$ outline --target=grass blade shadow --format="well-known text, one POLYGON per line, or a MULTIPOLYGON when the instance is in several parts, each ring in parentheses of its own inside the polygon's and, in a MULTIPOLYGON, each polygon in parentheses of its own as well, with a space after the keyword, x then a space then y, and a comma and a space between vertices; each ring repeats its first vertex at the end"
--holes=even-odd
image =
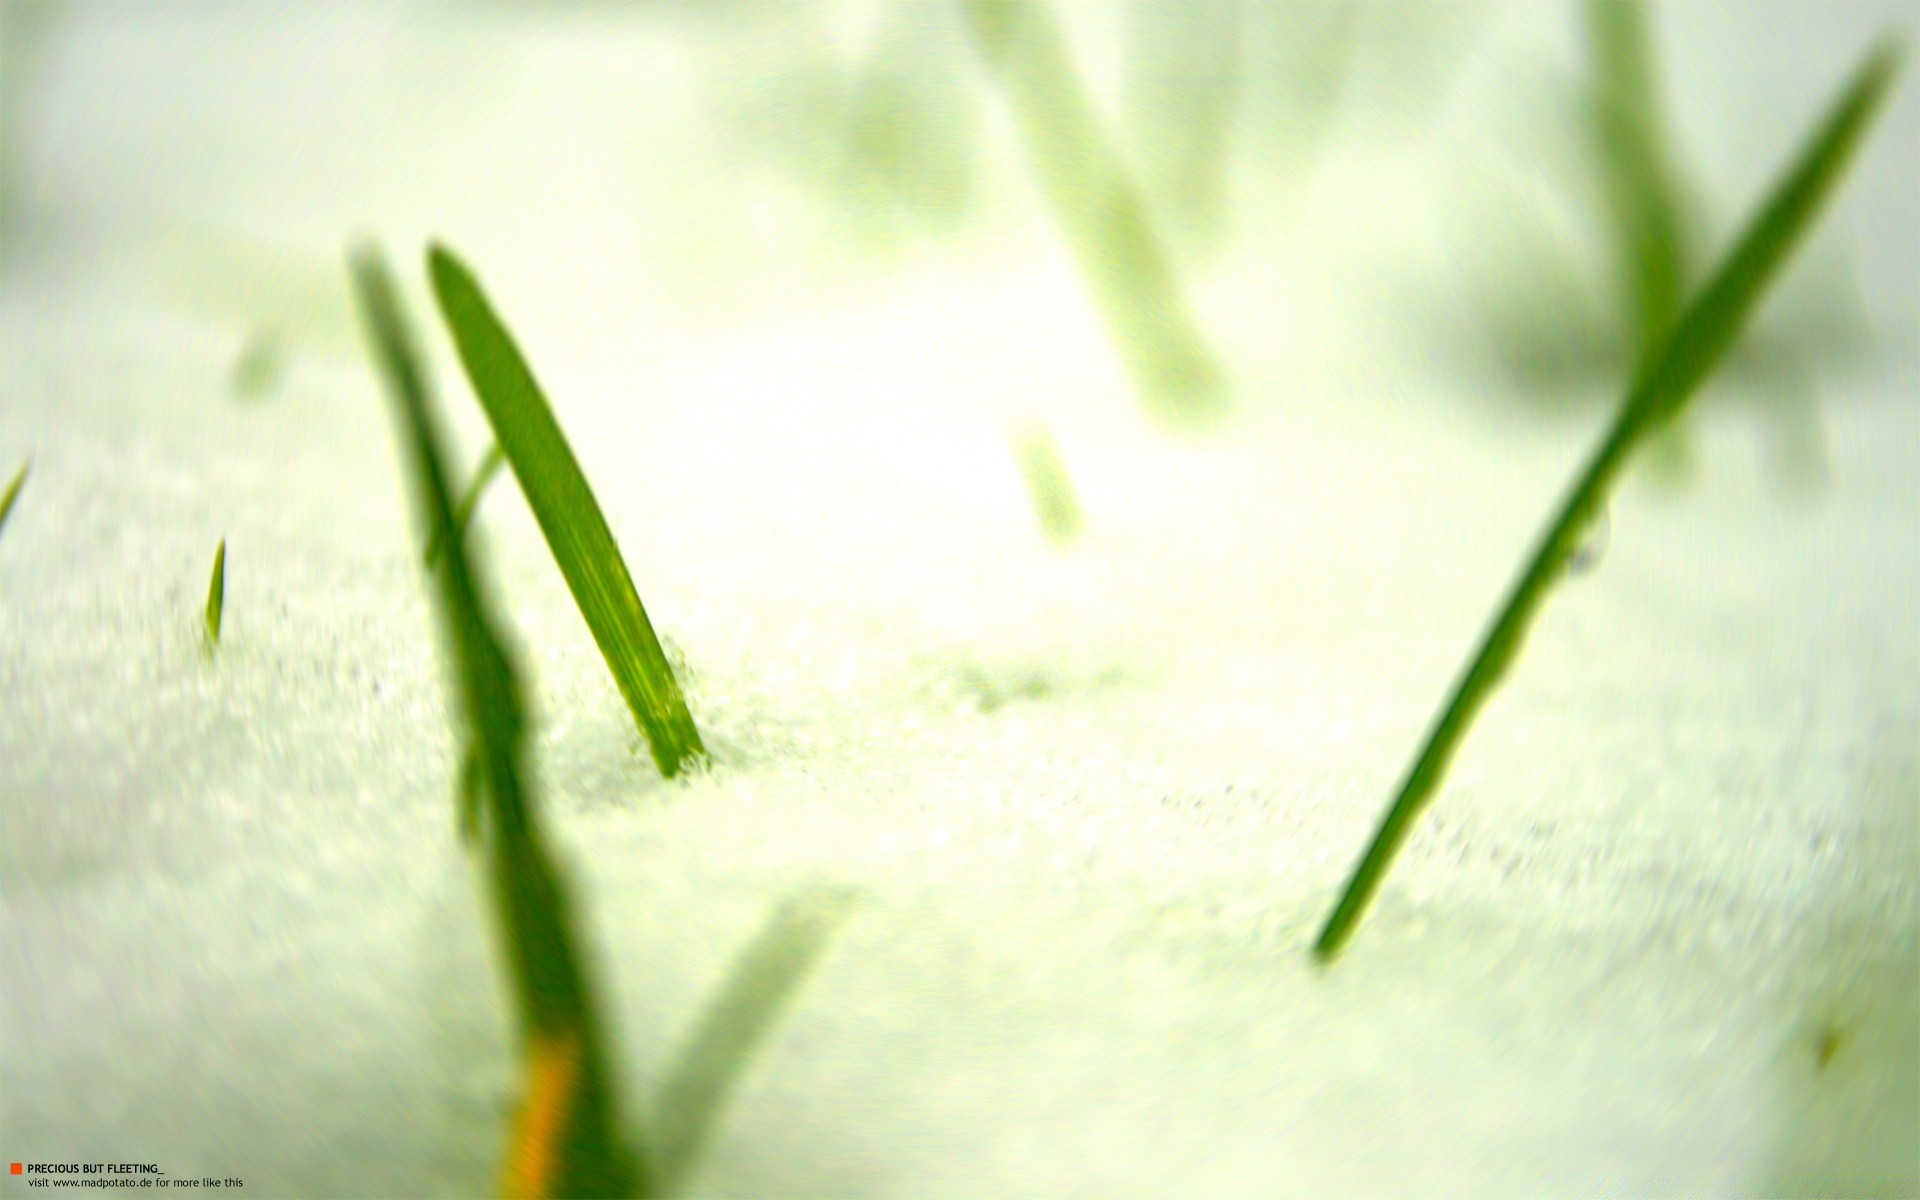
POLYGON ((711 1136, 726 1095, 781 1016, 791 1005, 859 901, 858 893, 848 889, 831 887, 805 889, 785 899, 741 957, 714 1001, 706 1007, 659 1096, 656 1153, 663 1193, 676 1194, 711 1136))
POLYGON ((671 779, 691 760, 705 757, 705 750, 682 693, 600 509, 544 395, 525 360, 469 269, 444 247, 436 245, 429 249, 428 262, 434 292, 470 381, 585 620, 663 775, 671 779))
POLYGON ((426 526, 440 533, 446 552, 433 578, 456 675, 464 732, 482 762, 483 793, 490 806, 486 843, 487 867, 523 1045, 526 1088, 502 1177, 502 1190, 513 1196, 627 1196, 648 1194, 645 1163, 615 1142, 615 1107, 587 973, 580 956, 564 879, 544 846, 523 774, 526 734, 518 673, 499 635, 461 538, 453 535, 453 512, 442 440, 420 363, 385 266, 371 250, 354 255, 353 273, 374 354, 398 414, 403 453, 426 526))
POLYGON ((1781 179, 1696 300, 1657 350, 1642 361, 1614 422, 1549 525, 1426 740, 1312 949, 1315 959, 1328 963, 1347 941, 1420 812, 1431 799, 1473 719, 1518 655, 1525 633, 1549 591, 1578 550, 1587 527, 1600 511, 1628 455, 1651 433, 1671 421, 1730 350, 1759 301, 1837 183, 1896 74, 1900 59, 1899 44, 1885 39, 1874 48, 1785 177, 1781 179))

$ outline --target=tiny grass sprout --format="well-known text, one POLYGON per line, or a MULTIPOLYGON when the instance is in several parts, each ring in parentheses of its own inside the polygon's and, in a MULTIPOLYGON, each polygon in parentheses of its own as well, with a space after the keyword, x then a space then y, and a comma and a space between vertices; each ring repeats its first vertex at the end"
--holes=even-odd
POLYGON ((1554 582, 1563 575, 1631 452, 1652 432, 1670 422, 1732 347, 1764 293, 1836 185, 1898 70, 1899 44, 1885 39, 1873 49, 1788 173, 1780 180, 1708 283, 1655 351, 1643 357, 1612 426, 1550 523, 1429 735, 1313 948, 1316 959, 1330 962, 1350 936, 1416 818, 1435 793, 1474 716, 1517 657, 1528 628, 1554 582))
POLYGON ((426 526, 440 532, 445 550, 435 579, 441 617, 455 666, 463 731, 480 760, 489 816, 485 855, 521 1035, 526 1085, 501 1181, 507 1194, 547 1196, 622 1196, 650 1194, 644 1159, 616 1143, 614 1098, 585 963, 580 959, 564 879, 545 848, 523 772, 526 731, 517 669, 500 639, 462 538, 453 535, 453 510, 440 432, 428 393, 428 384, 385 266, 372 250, 361 250, 353 258, 354 281, 376 361, 397 412, 403 452, 426 526))
POLYGON ((815 969, 838 930, 851 915, 858 894, 846 889, 828 887, 806 889, 784 901, 741 957, 717 998, 706 1007, 659 1095, 658 1173, 664 1191, 677 1191, 708 1140, 727 1091, 815 969))
POLYGON ((1052 439, 1045 431, 1037 428, 1028 431, 1019 437, 1016 448, 1020 466, 1039 523, 1046 536, 1057 545, 1073 539, 1083 528, 1083 516, 1070 480, 1052 439))
MULTIPOLYGON (((497 442, 489 446, 454 509, 454 527, 457 534, 464 536, 479 502, 486 489, 505 461, 504 454, 497 442)), ((430 568, 438 558, 439 542, 436 533, 429 541, 422 560, 430 568)))
POLYGON ((1146 405, 1161 419, 1189 425, 1218 415, 1226 400, 1226 378, 1188 309, 1179 280, 1138 188, 1098 116, 1094 101, 1075 70, 1063 34, 1044 0, 967 0, 963 5, 976 44, 999 78, 1038 177, 1073 256, 1146 405))
POLYGON ((218 544, 214 558, 205 610, 205 626, 209 646, 217 646, 220 639, 224 602, 224 572, 226 552, 226 543, 223 537, 218 544))
MULTIPOLYGON (((443 246, 429 249, 428 262, 434 292, 468 377, 589 628, 663 775, 672 779, 689 760, 705 757, 705 750, 683 696, 600 509, 532 371, 469 269, 443 246)), ((454 529, 450 510, 445 536, 454 529)))
POLYGON ((25 483, 32 461, 27 459, 21 466, 0 497, 0 530, 3 530, 17 498, 25 483))

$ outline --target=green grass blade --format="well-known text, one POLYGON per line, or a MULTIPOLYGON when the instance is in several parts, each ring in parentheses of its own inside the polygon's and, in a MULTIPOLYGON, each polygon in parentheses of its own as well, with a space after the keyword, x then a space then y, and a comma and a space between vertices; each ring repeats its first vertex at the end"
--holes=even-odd
POLYGON ((784 901, 739 960, 717 998, 706 1007, 660 1093, 658 1159, 663 1191, 676 1193, 711 1134, 728 1091, 816 967, 840 927, 850 916, 857 896, 842 888, 817 888, 804 891, 784 901))
POLYGON ((1607 202, 1613 217, 1630 304, 1637 356, 1654 351, 1679 313, 1686 276, 1682 220, 1660 113, 1646 7, 1640 0, 1588 0, 1582 7, 1594 70, 1592 97, 1594 128, 1607 202))
MULTIPOLYGON (((496 441, 488 449, 475 469, 475 473, 454 508, 454 528, 457 533, 464 536, 479 502, 488 486, 505 462, 504 453, 496 441)), ((440 544, 436 534, 430 537, 423 559, 429 568, 437 561, 440 544)))
POLYGON ((1044 430, 1034 429, 1021 436, 1017 446, 1019 462, 1037 518, 1045 535, 1056 544, 1064 544, 1078 535, 1084 524, 1083 515, 1070 480, 1052 439, 1044 430))
POLYGON ((31 464, 29 460, 24 462, 8 485, 4 492, 0 494, 0 530, 3 530, 17 498, 25 483, 31 464))
POLYGON ((1626 457, 1649 432, 1675 416, 1732 345, 1768 286, 1835 186, 1897 71, 1900 50, 1891 41, 1876 46, 1787 175, 1780 181, 1713 276, 1657 352, 1645 359, 1609 432, 1555 515, 1436 723, 1314 946, 1314 956, 1324 963, 1337 954, 1351 934, 1417 816, 1432 797, 1473 718, 1516 657, 1533 615, 1580 545, 1584 529, 1602 508, 1626 457))
POLYGON ((1236 120, 1243 84, 1243 52, 1248 14, 1243 0, 1137 4, 1129 12, 1124 124, 1143 181, 1166 225, 1191 260, 1209 258, 1227 233, 1236 120))
POLYGON ((384 265, 370 250, 354 256, 354 278, 376 358, 397 411, 405 458, 428 529, 439 531, 446 551, 433 577, 453 657, 466 734, 479 756, 489 810, 488 867, 527 1060, 528 1086, 523 1118, 502 1180, 509 1192, 558 1196, 619 1196, 647 1194, 644 1163, 616 1143, 613 1097, 585 967, 579 956, 564 880, 543 845, 523 773, 526 734, 519 677, 495 626, 461 538, 455 536, 443 445, 418 356, 384 265))
POLYGON ((220 639, 224 602, 224 567, 226 551, 225 538, 219 542, 213 564, 205 610, 205 624, 210 645, 217 645, 220 639))
POLYGON ((467 374, 585 620, 662 773, 671 779, 688 760, 705 756, 705 750, 683 696, 600 509, 528 365, 469 270, 444 247, 434 245, 427 255, 433 288, 467 374))
POLYGON ((1141 192, 1102 125, 1091 97, 1075 70, 1062 33, 1044 0, 968 0, 963 4, 976 43, 1000 79, 1040 181, 1077 264, 1146 405, 1163 419, 1189 424, 1218 415, 1226 400, 1227 381, 1188 309, 1171 258, 1149 216, 1141 192))

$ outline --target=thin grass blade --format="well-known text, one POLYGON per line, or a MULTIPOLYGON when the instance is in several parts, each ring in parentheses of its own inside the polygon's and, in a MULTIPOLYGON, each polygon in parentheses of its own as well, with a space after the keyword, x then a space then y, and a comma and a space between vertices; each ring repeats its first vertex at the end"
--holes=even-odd
POLYGON ((719 995, 703 1012, 680 1059, 660 1091, 657 1156, 663 1191, 676 1194, 712 1133, 725 1096, 784 1011, 789 1008, 854 907, 858 897, 847 889, 810 888, 786 899, 739 960, 719 995))
POLYGON ((433 288, 467 374, 566 581, 662 773, 670 779, 690 760, 705 756, 705 750, 682 693, 600 509, 531 370, 469 269, 444 247, 434 245, 427 255, 433 288))
POLYGON ((1073 256, 1147 407, 1163 420, 1190 425, 1217 416, 1226 402, 1227 380, 1189 310, 1169 254, 1153 224, 1139 189, 1099 118, 1091 95, 1075 70, 1064 37, 1045 0, 966 0, 963 6, 978 46, 1000 79, 1037 174, 1073 256))
POLYGON ((1896 75, 1901 52, 1895 42, 1885 40, 1874 48, 1788 173, 1779 182, 1693 304, 1658 349, 1644 360, 1613 424, 1550 523, 1425 742, 1315 944, 1313 955, 1323 963, 1332 959, 1347 941, 1418 815, 1430 801, 1473 718, 1517 656, 1530 623, 1554 582, 1564 573, 1632 450, 1651 432, 1672 419, 1728 352, 1764 293, 1838 181, 1896 75))
POLYGON ((545 849, 523 774, 525 727, 519 675, 497 631, 462 538, 453 535, 453 509, 439 430, 418 356, 386 269, 373 251, 360 251, 352 268, 373 351, 397 411, 404 455, 427 527, 440 533, 445 551, 435 578, 439 606, 452 653, 466 735, 482 761, 483 795, 490 806, 487 844, 489 874, 523 1043, 525 1090, 502 1178, 503 1191, 528 1196, 627 1196, 648 1194, 644 1161, 615 1141, 615 1106, 586 968, 576 949, 576 934, 563 876, 545 849))
POLYGON ((31 461, 24 462, 6 488, 4 493, 0 493, 0 530, 3 530, 16 500, 24 485, 31 465, 31 461))
POLYGON ((225 538, 221 538, 214 558, 205 610, 205 624, 210 645, 217 645, 220 639, 224 602, 224 566, 226 550, 225 538))
POLYGON ((1053 440, 1043 429, 1032 429, 1021 435, 1017 447, 1019 462, 1039 524, 1047 537, 1057 545, 1071 541, 1083 528, 1084 518, 1074 490, 1053 440))

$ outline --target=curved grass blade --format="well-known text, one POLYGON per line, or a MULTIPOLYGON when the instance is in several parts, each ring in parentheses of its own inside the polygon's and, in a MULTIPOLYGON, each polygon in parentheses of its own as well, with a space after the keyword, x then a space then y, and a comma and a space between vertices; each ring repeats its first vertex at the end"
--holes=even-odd
POLYGON ((31 464, 30 460, 24 462, 3 493, 0 493, 0 530, 3 530, 16 500, 25 483, 31 464))
POLYGON ((599 507, 527 363, 467 267, 443 246, 433 245, 427 254, 433 289, 468 376, 571 591, 663 775, 671 779, 688 760, 705 756, 704 747, 682 694, 599 507))
POLYGON ((810 888, 786 899, 744 953, 716 999, 703 1012, 678 1063, 661 1089, 659 1105, 658 1167, 663 1193, 676 1194, 709 1138, 726 1095, 782 1013, 791 1005, 857 902, 856 894, 844 888, 810 888))
POLYGON ((644 1160, 615 1142, 615 1105, 587 973, 579 956, 565 881, 544 846, 524 778, 525 726, 518 673, 497 632, 484 594, 471 568, 464 540, 453 535, 453 510, 440 434, 424 377, 386 268, 372 250, 361 250, 352 261, 355 281, 376 358, 394 402, 406 460, 426 526, 440 533, 445 550, 442 565, 434 574, 440 609, 453 658, 465 733, 481 760, 482 792, 488 804, 488 870, 518 1015, 525 1059, 526 1088, 501 1183, 510 1194, 549 1196, 627 1196, 648 1194, 644 1160))
POLYGON ((205 625, 210 647, 217 645, 220 639, 224 602, 224 567, 226 548, 224 537, 218 545, 213 563, 205 612, 205 625))
POLYGON ((1314 957, 1325 963, 1337 954, 1351 934, 1417 816, 1432 797, 1473 718, 1517 656, 1527 628, 1550 589, 1578 550, 1587 526, 1601 510, 1623 463, 1646 435, 1674 417, 1729 350, 1766 289, 1835 186, 1896 74, 1900 56, 1897 43, 1885 40, 1874 48, 1819 129, 1658 351, 1644 359, 1613 424, 1548 527, 1431 732, 1314 946, 1314 957))
MULTIPOLYGON (((457 533, 464 536, 479 502, 488 486, 505 461, 504 453, 497 442, 489 446, 476 468, 474 474, 454 508, 454 528, 457 533)), ((430 567, 437 561, 440 550, 437 530, 429 539, 423 558, 424 564, 430 567)))
POLYGON ((1044 0, 969 0, 963 5, 976 42, 1001 81, 1039 179, 1070 250, 1147 406, 1165 420, 1189 425, 1218 415, 1226 400, 1226 379, 1187 307, 1171 258, 1148 214, 1142 194, 1099 119, 1091 96, 1075 71, 1062 32, 1044 0))

